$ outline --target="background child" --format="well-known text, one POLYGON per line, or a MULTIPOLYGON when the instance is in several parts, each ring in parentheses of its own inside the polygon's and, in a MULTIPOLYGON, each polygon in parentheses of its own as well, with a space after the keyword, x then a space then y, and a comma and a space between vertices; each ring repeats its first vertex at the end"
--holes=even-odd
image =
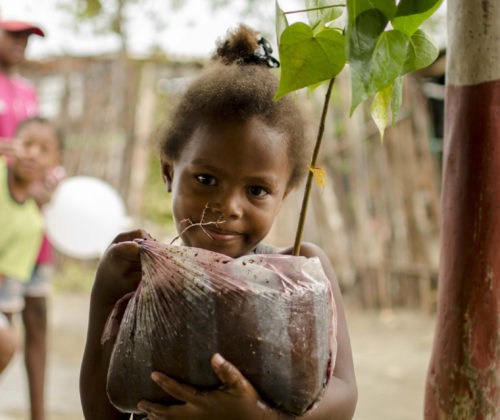
MULTIPOLYGON (((21 312, 25 329, 25 359, 29 383, 32 419, 44 419, 44 385, 46 350, 46 310, 47 278, 34 266, 39 253, 43 231, 43 219, 34 197, 42 188, 38 185, 49 171, 60 163, 60 141, 57 131, 48 120, 36 117, 27 120, 20 124, 11 148, 12 166, 8 168, 4 159, 0 160, 0 230, 2 234, 0 238, 0 310, 11 320, 14 313, 21 312)), ((50 190, 50 185, 45 188, 50 190)))
POLYGON ((0 374, 9 363, 16 350, 16 340, 15 335, 9 325, 9 322, 7 318, 4 314, 0 312, 0 374))
POLYGON ((32 85, 14 73, 15 67, 24 60, 24 54, 30 35, 34 34, 43 37, 44 33, 40 28, 30 23, 19 21, 7 21, 0 19, 0 137, 0 141, 9 142, 13 135, 19 123, 38 114, 38 104, 36 92, 32 85))
MULTIPOLYGON (((297 185, 306 168, 307 151, 304 145, 302 121, 291 97, 272 101, 279 82, 266 66, 273 62, 259 46, 255 32, 242 26, 220 45, 211 63, 191 86, 181 100, 162 145, 162 173, 168 189, 171 193, 174 219, 184 245, 206 248, 235 258, 250 253, 291 253, 290 249, 279 251, 262 244, 288 192, 297 185)), ((133 239, 148 236, 143 230, 119 235, 104 256, 99 266, 92 292, 88 334, 81 374, 81 396, 85 416, 89 419, 129 418, 113 408, 107 400, 105 386, 112 343, 108 342, 102 347, 99 342, 105 322, 116 301, 128 292, 135 289, 140 279, 140 265, 137 245, 133 239)), ((255 389, 229 361, 217 354, 212 357, 212 367, 223 384, 223 389, 203 393, 186 384, 181 384, 161 373, 155 371, 151 377, 167 392, 186 404, 165 406, 143 400, 138 406, 151 418, 220 419, 278 419, 286 416, 263 403, 255 389)), ((311 419, 347 419, 353 416, 357 395, 351 351, 339 287, 332 268, 324 252, 313 244, 303 244, 300 255, 320 258, 325 272, 331 281, 338 312, 338 355, 332 379, 317 409, 306 416, 311 419)))

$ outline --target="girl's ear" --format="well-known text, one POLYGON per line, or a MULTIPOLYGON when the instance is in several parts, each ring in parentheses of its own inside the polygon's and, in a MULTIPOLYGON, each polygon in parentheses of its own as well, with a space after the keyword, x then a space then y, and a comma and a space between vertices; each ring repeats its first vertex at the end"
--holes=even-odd
POLYGON ((163 160, 161 164, 162 166, 162 176, 166 186, 167 187, 167 191, 170 192, 172 191, 173 173, 173 166, 170 162, 164 161, 163 160))
POLYGON ((278 212, 281 209, 284 203, 286 198, 292 189, 293 188, 288 187, 287 188, 284 193, 281 201, 278 208, 278 212))

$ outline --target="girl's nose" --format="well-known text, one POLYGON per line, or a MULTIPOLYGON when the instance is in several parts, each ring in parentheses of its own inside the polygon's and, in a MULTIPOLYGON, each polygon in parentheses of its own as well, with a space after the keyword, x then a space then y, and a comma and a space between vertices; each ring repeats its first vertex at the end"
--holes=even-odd
POLYGON ((213 207, 216 212, 220 212, 224 218, 232 219, 236 219, 242 217, 243 211, 242 203, 242 199, 237 192, 227 192, 220 195, 217 201, 213 207))
POLYGON ((39 156, 41 152, 41 148, 39 145, 33 144, 26 148, 26 155, 31 158, 35 158, 39 156))

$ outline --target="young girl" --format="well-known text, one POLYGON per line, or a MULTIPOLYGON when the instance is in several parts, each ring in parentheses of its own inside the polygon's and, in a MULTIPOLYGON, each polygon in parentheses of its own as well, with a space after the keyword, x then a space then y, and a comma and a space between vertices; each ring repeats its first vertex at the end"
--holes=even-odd
MULTIPOLYGON (((162 144, 162 172, 167 188, 171 192, 174 219, 184 245, 203 248, 233 257, 254 253, 275 253, 280 252, 262 244, 287 194, 300 180, 306 166, 302 123, 292 98, 288 97, 273 101, 279 83, 267 66, 275 62, 258 43, 256 33, 242 26, 220 45, 212 61, 183 96, 162 144)), ((100 344, 100 338, 107 318, 117 300, 137 287, 141 274, 137 243, 134 239, 148 236, 143 230, 120 234, 107 251, 99 265, 92 293, 87 342, 82 365, 80 386, 84 414, 87 419, 127 419, 128 415, 120 413, 109 404, 106 395, 106 376, 113 343, 100 344)), ((255 389, 223 355, 215 354, 211 361, 213 369, 223 384, 223 388, 209 392, 202 392, 186 384, 179 383, 160 372, 153 372, 151 378, 166 392, 186 404, 165 406, 149 401, 141 401, 138 406, 151 419, 278 419, 287 417, 264 404, 255 389)), ((331 281, 338 314, 338 353, 332 379, 317 408, 304 417, 312 419, 350 419, 354 411, 357 395, 351 351, 339 287, 332 268, 325 253, 313 244, 302 244, 301 256, 320 258, 325 272, 331 281)), ((291 249, 280 251, 290 255, 291 249)))

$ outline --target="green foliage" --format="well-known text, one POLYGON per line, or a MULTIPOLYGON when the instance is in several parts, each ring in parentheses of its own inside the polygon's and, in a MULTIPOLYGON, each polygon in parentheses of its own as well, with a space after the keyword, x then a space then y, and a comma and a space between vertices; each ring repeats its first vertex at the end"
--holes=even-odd
POLYGON ((276 18, 275 16, 276 28, 276 33, 277 37, 278 45, 280 44, 280 38, 285 29, 289 26, 287 18, 282 9, 281 9, 277 0, 275 0, 276 18))
POLYGON ((379 130, 382 141, 383 139, 384 130, 388 123, 389 119, 390 108, 392 93, 392 86, 388 86, 388 87, 377 93, 371 105, 371 113, 374 121, 376 125, 379 130))
POLYGON ((84 18, 93 18, 97 16, 101 13, 102 9, 102 5, 100 0, 78 0, 77 5, 77 9, 79 17, 84 18))
POLYGON ((403 69, 403 74, 405 74, 419 69, 424 68, 433 63, 437 56, 438 56, 439 50, 422 30, 418 30, 410 37, 406 60, 403 69))
POLYGON ((401 74, 406 57, 408 38, 397 30, 383 31, 386 23, 385 18, 378 10, 368 10, 359 15, 358 20, 360 24, 350 28, 348 32, 348 44, 347 53, 350 63, 352 87, 352 96, 351 113, 363 101, 391 85, 396 78, 401 74))
POLYGON ((326 24, 335 20, 340 17, 343 13, 342 7, 331 7, 332 5, 329 0, 305 0, 307 10, 307 15, 310 25, 316 26, 320 24, 326 24))
POLYGON ((419 28, 422 23, 426 20, 438 9, 441 4, 442 0, 401 0, 398 6, 395 16, 391 19, 391 23, 394 28, 410 36, 419 28))
POLYGON ((305 189, 293 251, 294 255, 299 255, 313 175, 322 184, 324 171, 316 166, 316 161, 321 144, 330 95, 335 78, 347 61, 351 70, 351 88, 352 94, 351 113, 364 100, 374 97, 371 108, 371 113, 382 139, 390 116, 394 126, 402 101, 402 75, 429 65, 437 58, 438 50, 419 27, 439 6, 442 0, 389 0, 346 0, 345 4, 327 0, 305 0, 305 9, 298 11, 283 11, 276 0, 276 26, 281 62, 281 78, 275 100, 290 92, 306 87, 312 90, 324 81, 329 80, 316 142, 305 189), (347 6, 346 28, 336 28, 327 26, 340 16, 339 6, 347 6), (286 15, 306 11, 309 24, 300 22, 289 26, 286 15))
POLYGON ((402 100, 402 75, 420 69, 429 65, 437 58, 438 50, 427 35, 418 27, 431 16, 443 0, 402 0, 398 3, 394 0, 347 0, 343 2, 332 0, 304 0, 309 24, 297 23, 289 26, 285 15, 295 12, 281 10, 276 0, 276 27, 279 40, 280 57, 282 66, 280 85, 276 97, 278 98, 289 92, 305 87, 315 87, 321 82, 334 78, 347 62, 350 68, 352 97, 351 114, 361 102, 373 97, 372 115, 382 137, 390 116, 394 125, 402 100), (346 26, 340 32, 327 26, 328 22, 337 19, 343 11, 340 6, 345 6, 347 10, 346 26))
POLYGON ((280 86, 276 95, 276 99, 294 90, 333 78, 341 71, 345 63, 344 42, 344 36, 336 30, 324 27, 316 33, 306 24, 299 22, 286 28, 282 34, 280 41, 280 51, 282 69, 280 86))

